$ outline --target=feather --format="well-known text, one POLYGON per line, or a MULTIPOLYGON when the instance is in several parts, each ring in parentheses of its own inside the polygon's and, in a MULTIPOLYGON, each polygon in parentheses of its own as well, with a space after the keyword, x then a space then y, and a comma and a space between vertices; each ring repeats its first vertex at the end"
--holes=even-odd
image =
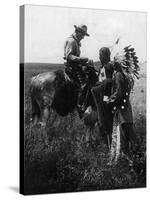
POLYGON ((126 47, 124 47, 125 52, 126 51, 130 48, 128 47, 131 47, 131 45, 130 45, 126 47))
POLYGON ((120 39, 119 37, 115 43, 117 45, 119 43, 120 39))
POLYGON ((131 55, 134 56, 136 55, 136 52, 132 52, 131 55))
POLYGON ((139 79, 139 75, 138 70, 139 72, 140 68, 138 64, 139 63, 138 58, 136 55, 135 49, 130 45, 125 47, 124 47, 123 51, 117 53, 114 58, 114 61, 115 63, 116 61, 123 70, 125 74, 125 70, 126 72, 130 78, 134 79, 135 76, 138 80, 139 79))
POLYGON ((130 48, 129 51, 133 52, 134 50, 134 48, 130 48))

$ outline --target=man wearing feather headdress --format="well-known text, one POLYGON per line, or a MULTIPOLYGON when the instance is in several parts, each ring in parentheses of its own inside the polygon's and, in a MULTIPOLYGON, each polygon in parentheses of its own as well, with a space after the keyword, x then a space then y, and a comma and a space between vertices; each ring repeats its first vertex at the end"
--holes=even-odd
POLYGON ((133 121, 132 108, 130 102, 130 93, 133 87, 134 83, 134 77, 138 78, 138 71, 139 69, 137 57, 135 55, 134 48, 130 48, 130 46, 124 48, 124 50, 122 54, 117 54, 114 58, 114 70, 112 81, 113 79, 112 88, 112 93, 108 100, 107 99, 107 103, 112 105, 112 110, 114 114, 114 122, 116 127, 119 126, 120 130, 120 136, 122 151, 127 157, 130 162, 131 155, 130 143, 133 147, 138 144, 136 136, 133 129, 133 121))

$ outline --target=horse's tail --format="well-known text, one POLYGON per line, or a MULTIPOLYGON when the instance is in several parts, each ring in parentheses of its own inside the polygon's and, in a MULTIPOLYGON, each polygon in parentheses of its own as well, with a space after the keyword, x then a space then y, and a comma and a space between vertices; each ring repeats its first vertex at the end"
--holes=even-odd
POLYGON ((40 118, 41 114, 40 105, 38 104, 37 97, 38 93, 38 89, 34 83, 34 78, 36 77, 33 77, 31 81, 31 84, 29 90, 31 99, 32 113, 32 119, 33 121, 41 119, 40 118))

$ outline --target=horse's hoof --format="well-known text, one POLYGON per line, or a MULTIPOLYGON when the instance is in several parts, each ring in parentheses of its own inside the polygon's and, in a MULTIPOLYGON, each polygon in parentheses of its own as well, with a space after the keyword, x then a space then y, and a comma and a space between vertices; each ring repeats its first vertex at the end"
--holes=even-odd
POLYGON ((49 144, 45 144, 45 148, 49 149, 50 145, 49 144))
POLYGON ((112 164, 112 161, 110 161, 105 165, 110 166, 112 166, 113 162, 112 164))
POLYGON ((45 128, 46 127, 46 123, 42 122, 39 122, 38 124, 41 128, 45 128))
POLYGON ((32 122, 33 120, 33 118, 31 118, 30 117, 29 122, 32 122))
POLYGON ((89 142, 86 142, 86 146, 87 148, 91 145, 90 144, 89 142))

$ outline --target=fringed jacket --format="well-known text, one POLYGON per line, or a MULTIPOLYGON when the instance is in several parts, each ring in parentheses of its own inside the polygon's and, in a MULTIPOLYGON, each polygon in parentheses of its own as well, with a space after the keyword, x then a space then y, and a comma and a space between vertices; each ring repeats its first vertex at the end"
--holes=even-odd
POLYGON ((112 94, 109 99, 109 101, 113 106, 113 107, 112 111, 117 114, 118 114, 118 118, 121 124, 124 123, 133 123, 132 107, 131 106, 130 101, 129 97, 130 98, 131 87, 130 83, 128 79, 122 71, 121 70, 119 71, 114 71, 112 81, 113 79, 112 86, 112 94))

